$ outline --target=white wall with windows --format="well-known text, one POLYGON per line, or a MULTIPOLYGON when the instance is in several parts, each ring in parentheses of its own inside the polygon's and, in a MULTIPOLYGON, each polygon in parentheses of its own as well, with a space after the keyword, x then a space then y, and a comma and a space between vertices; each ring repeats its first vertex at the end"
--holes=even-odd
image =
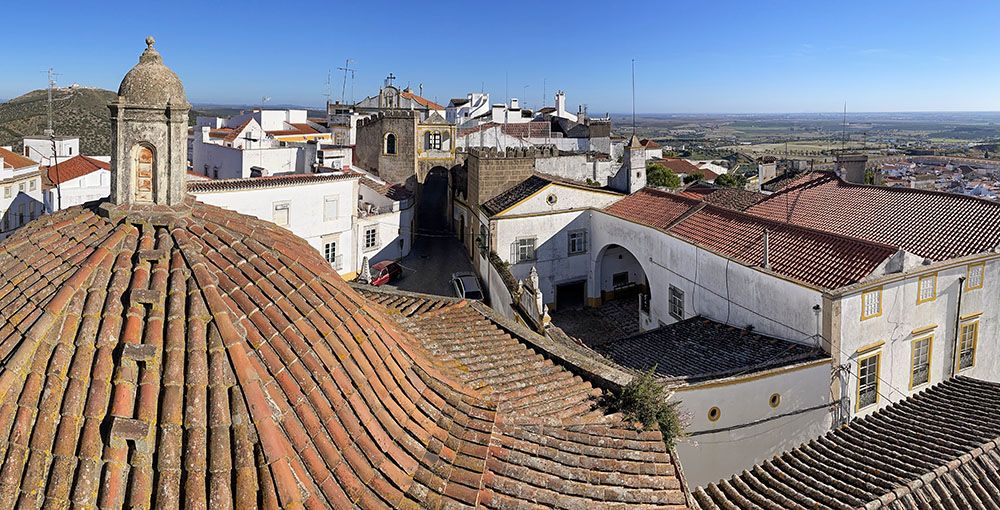
POLYGON ((92 172, 65 182, 44 191, 43 196, 46 212, 51 213, 59 209, 60 204, 63 209, 104 198, 110 196, 110 184, 111 174, 109 170, 99 169, 92 172))
POLYGON ((357 263, 354 259, 354 232, 357 216, 358 176, 349 174, 318 181, 311 181, 282 185, 266 185, 267 181, 259 180, 254 185, 254 180, 248 180, 246 187, 229 191, 192 192, 198 200, 266 220, 288 229, 308 242, 334 266, 340 274, 347 275, 355 272, 357 263))
POLYGON ((1000 351, 992 340, 997 338, 1000 302, 996 296, 1000 285, 1000 259, 993 253, 921 266, 917 269, 853 286, 840 292, 839 313, 833 327, 842 355, 840 362, 850 369, 842 386, 847 399, 843 410, 847 416, 865 415, 956 374, 1000 382, 1000 351))

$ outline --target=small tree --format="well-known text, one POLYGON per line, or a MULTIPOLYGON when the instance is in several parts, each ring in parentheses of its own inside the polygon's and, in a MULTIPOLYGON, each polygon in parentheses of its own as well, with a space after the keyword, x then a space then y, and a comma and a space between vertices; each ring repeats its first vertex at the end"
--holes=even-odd
POLYGON ((738 188, 744 188, 747 184, 747 179, 745 176, 738 174, 721 174, 714 180, 715 184, 723 187, 738 188))
POLYGON ((677 188, 681 186, 681 180, 679 176, 670 170, 658 164, 650 164, 647 168, 647 184, 654 186, 672 188, 677 188))
POLYGON ((607 406, 611 412, 621 412, 627 420, 641 423, 645 428, 657 425, 668 448, 673 448, 676 439, 683 436, 683 426, 677 408, 677 402, 668 400, 669 396, 664 385, 658 382, 654 374, 655 366, 648 371, 634 378, 618 393, 607 397, 607 406))
POLYGON ((695 172, 685 176, 682 181, 686 184, 690 183, 704 180, 704 175, 700 172, 695 172))

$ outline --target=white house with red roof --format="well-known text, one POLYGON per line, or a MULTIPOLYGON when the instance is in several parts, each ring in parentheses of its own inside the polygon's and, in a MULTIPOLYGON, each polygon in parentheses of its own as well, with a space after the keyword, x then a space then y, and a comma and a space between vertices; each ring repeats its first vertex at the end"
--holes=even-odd
POLYGON ((43 169, 44 191, 43 195, 46 213, 51 213, 66 208, 104 198, 110 195, 111 182, 110 177, 110 157, 95 157, 78 155, 43 169))
POLYGON ((45 211, 42 194, 42 179, 39 164, 35 161, 12 151, 10 147, 0 147, 0 216, 0 238, 5 238, 22 225, 42 215, 45 211))

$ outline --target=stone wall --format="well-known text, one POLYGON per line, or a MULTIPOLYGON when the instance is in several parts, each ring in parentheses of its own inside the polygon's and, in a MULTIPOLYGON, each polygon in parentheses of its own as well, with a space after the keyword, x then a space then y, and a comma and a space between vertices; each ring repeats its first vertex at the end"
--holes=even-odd
POLYGON ((550 156, 554 150, 550 148, 512 148, 502 151, 491 148, 487 149, 469 148, 467 163, 468 171, 468 193, 469 205, 475 210, 485 202, 531 176, 535 168, 535 158, 541 156, 550 156))
POLYGON ((415 111, 404 110, 381 112, 367 119, 359 120, 357 128, 357 141, 355 149, 357 165, 378 175, 384 180, 391 183, 409 182, 416 175, 417 163, 417 148, 416 129, 419 113, 415 111), (391 155, 384 152, 384 139, 390 132, 396 136, 396 153, 391 155))

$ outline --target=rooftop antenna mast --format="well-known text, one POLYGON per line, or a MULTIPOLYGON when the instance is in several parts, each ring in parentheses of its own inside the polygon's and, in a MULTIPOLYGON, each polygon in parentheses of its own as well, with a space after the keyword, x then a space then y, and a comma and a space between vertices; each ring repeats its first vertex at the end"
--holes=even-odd
POLYGON ((330 103, 332 96, 332 76, 331 71, 329 68, 328 71, 326 81, 326 90, 325 94, 323 94, 326 98, 326 103, 330 103))
POLYGON ((635 136, 636 134, 635 94, 635 61, 634 57, 631 61, 632 71, 631 69, 632 87, 632 135, 635 136))
POLYGON ((344 71, 344 76, 343 80, 342 91, 341 104, 346 103, 346 85, 348 73, 350 73, 351 78, 352 82, 352 102, 353 100, 353 82, 355 75, 355 69, 350 67, 352 60, 349 58, 347 58, 344 67, 338 67, 338 70, 344 71))
POLYGON ((53 101, 52 96, 53 90, 56 84, 55 77, 61 75, 54 72, 54 68, 50 68, 45 71, 41 71, 47 73, 47 128, 44 132, 45 135, 51 138, 54 134, 53 123, 53 101))

